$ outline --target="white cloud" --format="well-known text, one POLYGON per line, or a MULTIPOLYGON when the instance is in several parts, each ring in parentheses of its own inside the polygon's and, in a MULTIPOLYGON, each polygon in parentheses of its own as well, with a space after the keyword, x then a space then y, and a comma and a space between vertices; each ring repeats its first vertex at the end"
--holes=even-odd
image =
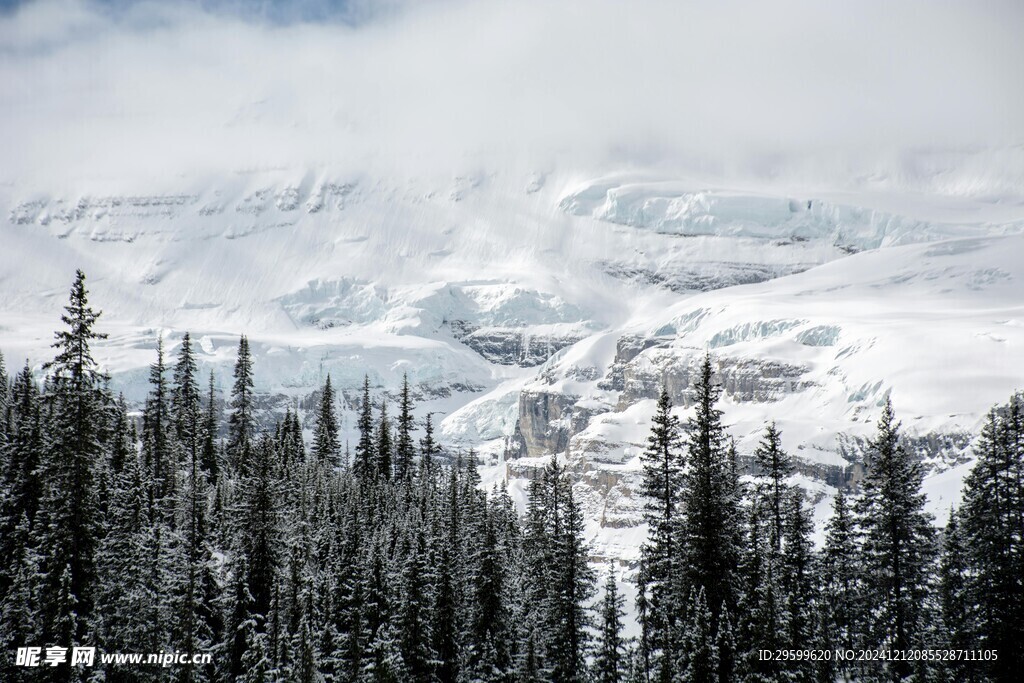
POLYGON ((55 0, 30 4, 0 21, 0 180, 19 184, 218 173, 242 169, 310 166, 451 169, 475 163, 668 166, 711 173, 808 176, 825 172, 852 178, 869 173, 913 173, 922 164, 976 164, 959 152, 1024 142, 1024 44, 1016 34, 1024 15, 1017 3, 865 2, 692 3, 606 0, 414 3, 354 28, 340 23, 273 25, 181 5, 139 4, 116 16, 77 1, 55 0))

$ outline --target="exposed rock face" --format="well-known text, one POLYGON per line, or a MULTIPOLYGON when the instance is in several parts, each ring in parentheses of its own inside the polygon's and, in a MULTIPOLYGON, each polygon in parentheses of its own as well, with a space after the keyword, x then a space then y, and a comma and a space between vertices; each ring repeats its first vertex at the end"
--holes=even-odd
MULTIPOLYGON (((642 475, 639 471, 614 470, 603 468, 584 457, 575 457, 565 463, 567 472, 574 485, 574 491, 588 518, 597 520, 602 528, 635 528, 643 523, 643 500, 639 492, 642 484, 642 475)), ((531 460, 514 460, 506 463, 506 477, 532 480, 540 477, 548 463, 542 458, 531 460)))
MULTIPOLYGON (((691 389, 702 359, 701 351, 695 348, 688 358, 680 358, 677 351, 662 350, 662 340, 654 339, 647 341, 647 347, 656 350, 636 354, 633 359, 621 365, 621 391, 618 408, 622 410, 640 400, 657 398, 664 384, 676 405, 688 406, 692 403, 691 389)), ((806 367, 776 361, 719 356, 716 374, 725 394, 737 401, 762 403, 776 401, 786 394, 802 391, 816 385, 803 377, 808 371, 806 367)), ((630 346, 624 350, 627 356, 637 346, 631 341, 630 346)), ((613 375, 612 383, 618 381, 613 375)))
POLYGON ((532 367, 541 365, 560 350, 578 342, 582 337, 575 335, 532 334, 527 330, 521 329, 492 327, 475 329, 470 326, 453 324, 452 328, 460 341, 491 362, 503 365, 517 365, 521 367, 532 367))
POLYGON ((645 285, 654 285, 679 293, 689 293, 714 290, 732 286, 762 282, 778 277, 804 271, 810 266, 806 264, 769 265, 740 262, 711 262, 692 265, 688 267, 676 267, 666 271, 650 268, 629 267, 613 262, 600 262, 599 266, 613 278, 645 285))
POLYGON ((616 354, 606 379, 598 385, 601 389, 617 391, 623 391, 625 387, 625 371, 627 364, 644 351, 650 348, 667 346, 670 341, 669 337, 657 338, 645 337, 637 335, 624 335, 616 342, 616 354))
MULTIPOLYGON (((707 349, 711 347, 717 381, 732 404, 770 404, 782 402, 821 389, 821 372, 813 363, 751 356, 742 345, 750 340, 792 336, 801 347, 828 348, 835 345, 839 328, 811 324, 801 319, 775 319, 723 329, 708 337, 718 343, 688 345, 692 330, 706 315, 698 310, 673 329, 660 329, 651 334, 627 334, 614 339, 614 357, 609 344, 602 369, 594 366, 597 352, 571 350, 551 360, 538 374, 538 382, 519 393, 516 438, 521 459, 505 463, 508 477, 531 479, 541 473, 551 453, 568 457, 563 461, 588 518, 597 520, 602 529, 634 529, 643 525, 643 500, 639 493, 642 477, 634 459, 643 449, 647 430, 635 428, 645 418, 632 409, 639 402, 656 399, 663 385, 667 387, 674 404, 685 408, 693 403, 692 387, 707 349), (566 386, 592 387, 590 394, 564 390, 566 386)), ((864 452, 868 447, 867 436, 839 433, 837 442, 801 445, 794 450, 794 474, 802 481, 809 501, 815 505, 834 488, 859 490, 864 476, 864 452)), ((970 433, 931 433, 906 437, 905 446, 919 455, 928 472, 940 472, 966 460, 969 452, 970 433)), ((757 433, 750 433, 738 458, 741 475, 758 474, 751 452, 757 433)), ((873 389, 872 397, 885 390, 880 386, 873 389)))
POLYGON ((522 455, 533 457, 549 453, 563 453, 568 445, 572 426, 572 409, 578 397, 555 393, 536 391, 522 391, 519 397, 517 435, 522 447, 522 455))

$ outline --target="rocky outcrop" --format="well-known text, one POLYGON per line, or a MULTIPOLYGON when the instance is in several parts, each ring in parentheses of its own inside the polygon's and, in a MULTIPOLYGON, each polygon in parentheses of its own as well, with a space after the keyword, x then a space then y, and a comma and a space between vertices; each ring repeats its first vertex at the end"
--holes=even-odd
MULTIPOLYGON (((703 354, 701 350, 695 349, 686 357, 681 357, 678 349, 671 351, 658 349, 654 352, 641 355, 621 367, 622 378, 618 409, 622 410, 640 400, 657 398, 664 385, 676 405, 689 406, 692 402, 692 388, 703 354)), ((740 402, 774 402, 788 394, 806 390, 815 386, 814 382, 803 377, 810 371, 807 367, 776 361, 718 356, 716 374, 725 394, 740 402)))
POLYGON ((524 329, 492 327, 476 328, 462 321, 453 321, 451 327, 458 340, 491 362, 503 365, 517 365, 521 367, 532 367, 541 365, 559 351, 578 342, 582 337, 578 335, 531 334, 529 330, 524 329))
POLYGON ((621 391, 625 390, 625 376, 626 366, 635 358, 644 351, 651 348, 668 346, 672 337, 648 337, 627 334, 618 339, 616 345, 616 353, 606 379, 599 383, 599 388, 606 390, 621 391))
POLYGON ((531 457, 552 453, 561 453, 565 451, 572 433, 572 413, 577 397, 558 393, 528 390, 520 393, 518 409, 517 437, 522 446, 521 455, 531 457))

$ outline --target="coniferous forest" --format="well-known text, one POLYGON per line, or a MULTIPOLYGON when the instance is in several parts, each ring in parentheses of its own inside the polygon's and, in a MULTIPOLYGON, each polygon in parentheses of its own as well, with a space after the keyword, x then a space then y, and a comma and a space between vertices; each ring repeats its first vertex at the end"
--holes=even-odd
POLYGON ((39 373, 0 366, 0 641, 0 680, 181 681, 654 682, 801 681, 1012 681, 1024 667, 1024 394, 992 410, 973 450, 978 461, 965 482, 963 499, 940 530, 925 509, 922 465, 905 445, 890 403, 881 407, 876 433, 863 454, 866 475, 855 491, 839 491, 821 548, 815 547, 810 504, 791 478, 795 465, 771 423, 744 472, 724 423, 710 355, 693 389, 694 415, 682 424, 663 390, 642 459, 647 536, 639 565, 626 572, 636 584, 636 604, 626 604, 619 568, 594 568, 569 474, 555 457, 531 482, 525 515, 503 488, 482 489, 474 453, 453 453, 435 440, 430 416, 419 420, 407 381, 393 411, 363 383, 357 441, 350 451, 340 442, 336 392, 328 377, 319 394, 308 444, 297 411, 287 410, 268 431, 256 423, 253 362, 246 338, 241 337, 226 409, 220 410, 213 376, 201 377, 187 333, 171 358, 159 346, 149 373, 149 395, 136 420, 93 358, 90 346, 103 337, 101 314, 88 301, 84 275, 79 271, 55 337, 53 358, 39 373), (102 652, 213 653, 210 663, 169 667, 120 664, 22 666, 15 661, 19 647, 92 645, 102 652))

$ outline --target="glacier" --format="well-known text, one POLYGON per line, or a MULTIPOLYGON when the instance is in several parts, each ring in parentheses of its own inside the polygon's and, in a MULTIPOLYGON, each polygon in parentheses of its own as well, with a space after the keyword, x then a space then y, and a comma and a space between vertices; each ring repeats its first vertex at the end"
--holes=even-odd
POLYGON ((297 405, 303 412, 328 373, 341 392, 343 440, 356 432, 352 402, 366 373, 377 394, 395 392, 407 373, 423 412, 434 412, 445 444, 482 453, 485 486, 504 481, 522 503, 527 481, 552 454, 567 461, 586 513, 595 560, 635 561, 644 533, 637 496, 639 461, 657 388, 668 385, 681 416, 687 415, 689 379, 697 361, 710 351, 723 381, 725 420, 742 456, 749 455, 766 421, 777 420, 821 524, 836 486, 857 482, 860 452, 885 398, 891 396, 913 446, 927 462, 929 506, 941 522, 970 463, 970 439, 986 410, 1024 383, 1024 203, 1012 197, 936 196, 872 190, 784 192, 770 185, 738 187, 634 171, 597 173, 509 167, 466 174, 386 176, 272 169, 212 177, 177 177, 144 192, 118 192, 110 182, 82 183, 74 191, 50 192, 14 184, 0 190, 0 347, 13 368, 24 359, 41 369, 73 269, 85 269, 107 338, 95 351, 119 391, 136 404, 142 400, 158 337, 171 353, 186 330, 198 341, 200 367, 214 372, 221 391, 226 391, 238 335, 247 333, 256 359, 256 379, 268 410, 297 405))

